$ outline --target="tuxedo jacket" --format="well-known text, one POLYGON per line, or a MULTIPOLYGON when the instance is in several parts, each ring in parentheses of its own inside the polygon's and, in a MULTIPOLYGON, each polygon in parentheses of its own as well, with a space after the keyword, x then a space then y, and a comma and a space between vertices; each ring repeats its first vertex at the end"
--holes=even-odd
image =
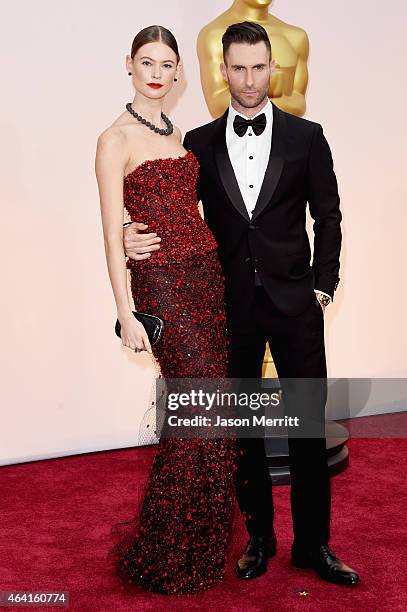
POLYGON ((331 152, 320 124, 282 111, 273 103, 273 118, 271 150, 263 182, 251 219, 244 203, 228 153, 226 142, 226 125, 228 109, 220 118, 186 133, 183 147, 192 151, 199 161, 200 168, 197 184, 197 197, 202 200, 205 220, 217 241, 219 258, 225 275, 226 305, 232 321, 247 321, 253 297, 255 268, 268 295, 280 311, 289 316, 296 316, 305 310, 315 298, 314 288, 333 296, 339 282, 340 252, 342 239, 340 201, 331 152), (314 242, 313 261, 306 227, 306 212, 307 202, 313 220, 314 242))

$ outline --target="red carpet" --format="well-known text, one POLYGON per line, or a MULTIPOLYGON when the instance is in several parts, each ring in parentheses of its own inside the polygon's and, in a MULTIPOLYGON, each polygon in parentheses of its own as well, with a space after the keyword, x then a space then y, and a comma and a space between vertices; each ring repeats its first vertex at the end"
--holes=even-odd
MULTIPOLYGON (((407 445, 404 439, 354 439, 349 444, 351 465, 343 474, 332 478, 333 505, 331 546, 334 552, 361 574, 362 583, 355 587, 342 587, 323 582, 310 570, 298 570, 289 565, 289 552, 292 536, 289 502, 289 487, 275 487, 276 529, 279 540, 278 555, 270 562, 267 574, 253 581, 242 582, 233 575, 233 566, 247 539, 238 510, 236 514, 234 536, 230 551, 226 578, 222 584, 199 595, 171 597, 141 592, 139 596, 132 597, 123 591, 104 560, 111 543, 109 532, 112 523, 129 517, 146 480, 154 452, 152 447, 97 453, 35 462, 0 468, 2 499, 0 590, 21 590, 70 591, 71 602, 69 610, 84 612, 187 610, 222 609, 229 612, 288 611, 353 611, 381 612, 407 610, 407 591, 405 557, 407 543, 405 525, 407 503, 405 489, 407 445)), ((29 609, 6 607, 1 610, 29 609)), ((48 610, 43 606, 30 609, 48 610)))

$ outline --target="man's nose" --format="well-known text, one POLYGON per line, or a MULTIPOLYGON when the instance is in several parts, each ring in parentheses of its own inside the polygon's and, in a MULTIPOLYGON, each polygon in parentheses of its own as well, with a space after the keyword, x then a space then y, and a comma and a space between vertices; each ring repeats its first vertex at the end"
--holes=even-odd
POLYGON ((248 86, 250 88, 254 83, 252 70, 248 69, 246 75, 246 86, 248 86))

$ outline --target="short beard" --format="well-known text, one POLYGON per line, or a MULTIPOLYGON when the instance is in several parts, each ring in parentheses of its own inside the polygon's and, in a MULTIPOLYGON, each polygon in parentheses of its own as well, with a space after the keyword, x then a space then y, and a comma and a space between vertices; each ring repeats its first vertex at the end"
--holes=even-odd
POLYGON ((266 91, 260 92, 256 98, 252 99, 248 102, 242 98, 241 99, 240 95, 235 93, 231 91, 231 97, 238 102, 241 107, 246 108, 253 108, 259 106, 263 100, 267 97, 268 91, 267 89, 266 91))

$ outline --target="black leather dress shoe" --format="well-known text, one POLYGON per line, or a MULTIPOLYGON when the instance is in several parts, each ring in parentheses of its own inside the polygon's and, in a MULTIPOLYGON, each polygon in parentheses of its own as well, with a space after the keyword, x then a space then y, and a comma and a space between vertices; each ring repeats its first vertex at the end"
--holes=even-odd
POLYGON ((255 578, 264 574, 267 568, 268 559, 272 557, 276 554, 276 546, 277 542, 275 534, 268 536, 251 536, 248 542, 242 557, 239 560, 236 567, 236 572, 239 577, 243 579, 248 579, 255 578))
POLYGON ((332 553, 328 546, 324 545, 320 546, 315 552, 306 552, 298 550, 293 543, 291 551, 292 562, 295 567, 302 568, 311 568, 317 571, 321 578, 330 582, 343 585, 357 585, 360 581, 359 575, 351 568, 344 563, 332 553))

